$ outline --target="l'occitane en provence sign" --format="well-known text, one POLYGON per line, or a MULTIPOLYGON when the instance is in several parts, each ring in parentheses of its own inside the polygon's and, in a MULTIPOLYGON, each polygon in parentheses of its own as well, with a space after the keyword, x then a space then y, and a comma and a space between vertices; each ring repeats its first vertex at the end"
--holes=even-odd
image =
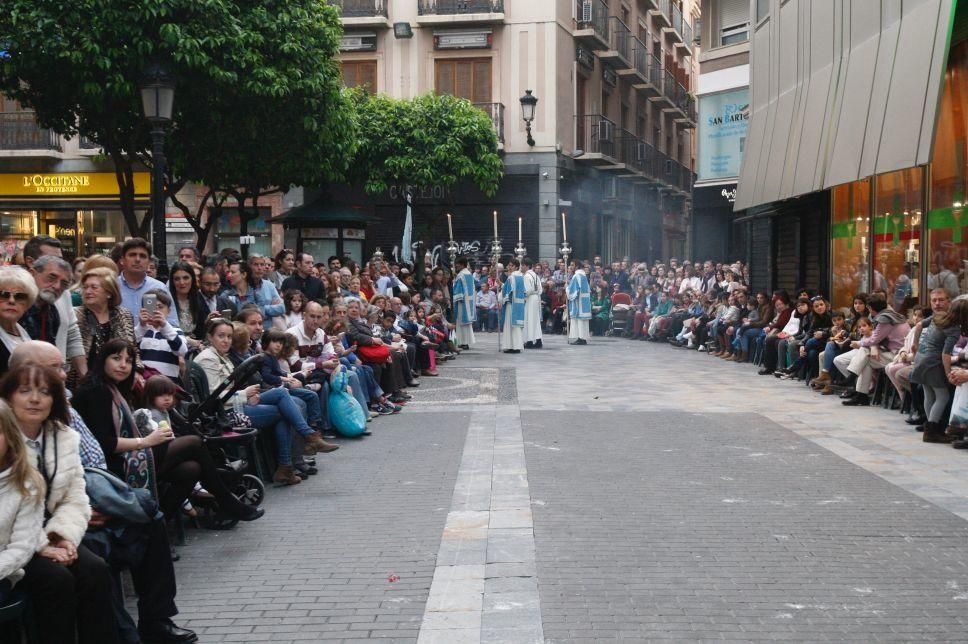
MULTIPOLYGON (((116 175, 112 173, 32 173, 0 174, 0 196, 10 196, 34 198, 101 196, 117 196, 119 192, 116 175)), ((150 176, 148 172, 134 173, 135 195, 150 195, 150 176)))

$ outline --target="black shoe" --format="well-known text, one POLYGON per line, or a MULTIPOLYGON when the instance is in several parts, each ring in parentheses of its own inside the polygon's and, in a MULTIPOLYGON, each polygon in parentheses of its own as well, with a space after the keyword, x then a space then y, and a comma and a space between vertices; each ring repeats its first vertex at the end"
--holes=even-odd
POLYGON ((170 619, 162 619, 160 620, 139 624, 138 631, 144 644, 183 644, 198 642, 198 637, 193 631, 176 626, 170 619))
POLYGON ((541 339, 539 339, 534 342, 534 348, 539 349, 543 348, 543 344, 541 339))
POLYGON ((956 440, 951 443, 951 446, 956 449, 968 449, 968 439, 959 439, 961 440, 956 440))
POLYGON ((758 375, 770 375, 774 373, 774 370, 768 368, 764 368, 758 371, 758 375))
POLYGON ((171 560, 172 562, 176 562, 180 560, 180 556, 177 552, 174 547, 170 547, 170 554, 171 560))
POLYGON ((870 406, 870 397, 866 394, 857 393, 855 396, 846 399, 842 401, 842 404, 846 406, 870 406))
POLYGON ((465 344, 461 345, 460 344, 458 348, 462 350, 469 350, 470 348, 470 346, 465 344))
POLYGON ((521 353, 521 350, 517 349, 508 349, 504 351, 504 353, 513 354, 517 354, 521 353))
POLYGON ((527 341, 529 342, 525 342, 524 347, 525 349, 529 349, 534 348, 534 344, 533 341, 527 341))
POLYGON ((926 422, 926 418, 919 414, 914 416, 910 416, 905 419, 905 423, 911 425, 922 425, 926 422))
POLYGON ((297 475, 300 473, 304 473, 309 476, 316 475, 318 474, 318 468, 311 466, 297 466, 295 467, 297 475))
POLYGON ((586 340, 579 338, 576 342, 576 344, 581 345, 586 345, 588 344, 586 340))
POLYGON ((848 389, 840 394, 840 399, 851 399, 860 395, 862 395, 854 389, 848 389))
POLYGON ((419 387, 420 383, 416 381, 410 381, 406 383, 408 388, 409 387, 419 387))
POLYGON ((360 435, 361 436, 368 436, 372 435, 372 432, 368 430, 364 430, 360 435))

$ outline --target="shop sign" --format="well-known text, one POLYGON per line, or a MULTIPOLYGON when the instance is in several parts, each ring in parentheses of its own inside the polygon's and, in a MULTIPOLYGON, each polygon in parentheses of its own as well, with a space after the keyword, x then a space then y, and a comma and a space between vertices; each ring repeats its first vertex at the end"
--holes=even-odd
POLYGON ((339 235, 338 232, 338 228, 301 228, 301 235, 303 238, 322 239, 338 239, 339 235))
POLYGON ((701 96, 699 100, 698 147, 698 177, 700 181, 738 176, 748 128, 749 112, 749 88, 743 89, 701 96))
POLYGON ((345 228, 343 231, 343 235, 344 239, 357 239, 361 240, 365 239, 365 230, 361 229, 345 228))
MULTIPOLYGON (((67 196, 103 196, 117 197, 119 193, 116 175, 112 173, 16 173, 14 174, 0 174, 0 196, 35 198, 40 199, 67 196)), ((134 173, 135 194, 142 196, 150 195, 150 173, 134 173)))

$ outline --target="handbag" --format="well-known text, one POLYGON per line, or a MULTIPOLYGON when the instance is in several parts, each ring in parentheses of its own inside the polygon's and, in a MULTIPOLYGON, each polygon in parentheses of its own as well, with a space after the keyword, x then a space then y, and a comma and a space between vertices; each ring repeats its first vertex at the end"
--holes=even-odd
POLYGON ((364 363, 387 363, 390 359, 390 349, 385 345, 363 345, 358 347, 357 354, 364 363))
POLYGON ((347 376, 343 369, 337 369, 332 375, 330 381, 330 391, 327 402, 327 412, 330 422, 343 437, 358 437, 365 431, 367 418, 359 402, 346 390, 347 376))

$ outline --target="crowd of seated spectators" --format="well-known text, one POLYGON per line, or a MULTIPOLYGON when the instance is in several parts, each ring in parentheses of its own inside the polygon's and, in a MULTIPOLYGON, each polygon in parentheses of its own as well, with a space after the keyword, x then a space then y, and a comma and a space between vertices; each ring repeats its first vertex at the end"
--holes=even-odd
MULTIPOLYGON (((871 405, 876 397, 899 408, 927 443, 950 443, 955 448, 968 449, 968 351, 968 296, 938 285, 930 290, 927 308, 908 297, 889 297, 884 289, 855 294, 849 307, 836 310, 824 295, 806 287, 792 295, 785 290, 753 292, 749 287, 748 267, 741 262, 730 264, 671 260, 650 265, 625 261, 604 265, 598 259, 575 263, 589 275, 592 286, 592 331, 598 335, 617 335, 636 340, 668 343, 677 348, 695 350, 727 361, 753 364, 757 374, 807 384, 821 396, 837 396, 846 407, 871 405)), ((553 305, 547 320, 551 331, 560 332, 560 320, 553 305)), ((550 274, 546 282, 553 303, 560 283, 550 274)), ((964 280, 955 275, 950 282, 956 285, 964 280)))
MULTIPOLYGON (((233 522, 260 520, 265 510, 245 503, 229 489, 202 437, 177 423, 197 372, 208 383, 192 402, 200 403, 246 360, 259 354, 260 368, 223 404, 231 427, 253 427, 271 448, 271 480, 279 487, 295 485, 318 473, 316 454, 337 451, 339 434, 328 411, 330 379, 337 371, 366 423, 404 410, 422 376, 435 377, 441 364, 455 358, 448 271, 374 260, 364 265, 336 256, 320 262, 308 254, 283 250, 274 258, 228 250, 205 259, 191 246, 178 250, 165 283, 156 279, 158 262, 145 239, 129 239, 109 253, 65 262, 59 240, 42 235, 27 241, 18 264, 0 267, 0 531, 0 607, 14 600, 29 603, 27 631, 40 642, 108 644, 115 642, 195 642, 198 636, 174 623, 176 585, 172 539, 183 520, 211 507, 233 522), (120 575, 129 572, 137 598, 137 620, 126 611, 120 575)), ((9 625, 0 625, 0 641, 20 641, 9 625)))

